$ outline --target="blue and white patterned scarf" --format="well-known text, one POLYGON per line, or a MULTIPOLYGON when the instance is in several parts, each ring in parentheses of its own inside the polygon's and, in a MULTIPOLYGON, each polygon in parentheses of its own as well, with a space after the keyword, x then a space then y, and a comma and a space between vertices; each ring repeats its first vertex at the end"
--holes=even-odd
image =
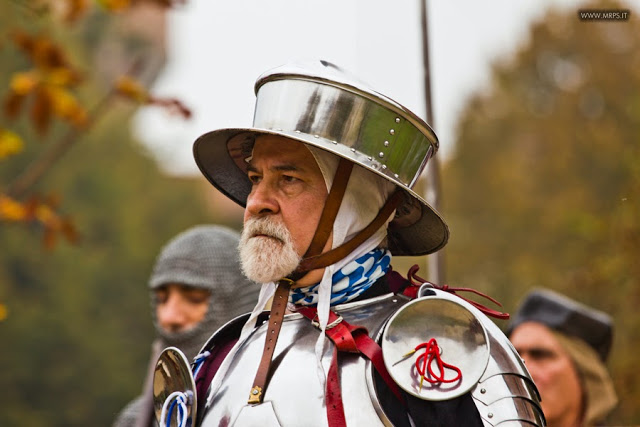
MULTIPOLYGON (((331 297, 330 304, 332 306, 345 303, 354 299, 372 286, 375 281, 384 275, 388 271, 391 259, 391 253, 386 249, 377 248, 350 262, 333 274, 332 279, 331 297)), ((319 283, 305 287, 292 289, 288 300, 294 304, 309 306, 316 306, 318 302, 318 293, 319 283)))

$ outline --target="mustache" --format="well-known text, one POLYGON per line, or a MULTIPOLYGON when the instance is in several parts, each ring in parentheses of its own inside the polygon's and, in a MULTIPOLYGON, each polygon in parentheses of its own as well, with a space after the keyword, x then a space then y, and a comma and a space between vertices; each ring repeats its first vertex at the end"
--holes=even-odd
POLYGON ((276 239, 283 243, 289 242, 291 238, 289 232, 283 224, 276 221, 269 217, 263 217, 261 218, 249 218, 245 223, 243 229, 243 236, 246 239, 262 235, 276 239))

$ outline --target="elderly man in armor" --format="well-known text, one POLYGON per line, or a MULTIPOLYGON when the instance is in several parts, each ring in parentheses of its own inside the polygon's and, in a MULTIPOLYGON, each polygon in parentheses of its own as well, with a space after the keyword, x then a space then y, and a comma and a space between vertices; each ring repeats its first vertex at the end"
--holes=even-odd
POLYGON ((617 405, 617 397, 605 363, 612 343, 613 322, 607 314, 589 307, 549 290, 536 289, 526 296, 508 328, 510 340, 524 360, 542 396, 542 406, 549 426, 571 427, 600 425, 617 405))
POLYGON ((504 334, 475 305, 433 284, 415 283, 415 274, 407 280, 389 267, 392 255, 425 255, 441 249, 450 235, 442 217, 411 189, 438 146, 437 137, 426 123, 397 103, 376 92, 332 64, 322 61, 309 64, 289 64, 265 73, 256 81, 256 103, 253 128, 217 130, 203 135, 194 143, 194 156, 201 171, 214 186, 246 209, 239 250, 244 274, 263 285, 254 312, 229 322, 208 340, 192 368, 195 379, 185 373, 184 360, 168 348, 156 366, 156 412, 161 422, 203 425, 267 426, 422 425, 493 425, 504 421, 534 425, 544 424, 536 388, 504 334))

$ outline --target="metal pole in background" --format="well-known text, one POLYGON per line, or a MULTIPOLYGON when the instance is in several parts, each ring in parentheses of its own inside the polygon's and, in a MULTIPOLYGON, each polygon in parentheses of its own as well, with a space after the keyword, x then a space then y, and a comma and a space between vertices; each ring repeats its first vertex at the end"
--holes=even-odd
MULTIPOLYGON (((424 89, 425 90, 426 120, 429 125, 434 128, 433 112, 431 98, 431 82, 429 56, 428 17, 426 0, 419 0, 420 4, 423 53, 424 89)), ((425 197, 428 203, 439 212, 440 208, 440 176, 439 157, 436 155, 430 159, 427 167, 425 197)), ((441 250, 433 254, 427 256, 428 280, 438 284, 445 284, 445 270, 444 249, 441 250)))

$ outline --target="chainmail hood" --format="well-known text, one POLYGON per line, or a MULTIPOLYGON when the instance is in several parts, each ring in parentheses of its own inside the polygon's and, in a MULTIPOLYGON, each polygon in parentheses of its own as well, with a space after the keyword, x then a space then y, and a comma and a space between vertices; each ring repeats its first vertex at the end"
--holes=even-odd
POLYGON ((175 346, 181 349, 190 360, 194 357, 208 338, 221 326, 229 320, 243 313, 250 312, 255 304, 260 288, 241 273, 237 250, 239 238, 239 233, 231 229, 216 225, 200 225, 191 228, 177 235, 164 246, 157 258, 148 283, 151 290, 167 284, 181 284, 211 291, 208 309, 204 319, 196 326, 190 330, 178 332, 168 332, 159 326, 156 311, 157 302, 151 291, 151 309, 153 321, 158 335, 164 342, 165 346, 175 346))

